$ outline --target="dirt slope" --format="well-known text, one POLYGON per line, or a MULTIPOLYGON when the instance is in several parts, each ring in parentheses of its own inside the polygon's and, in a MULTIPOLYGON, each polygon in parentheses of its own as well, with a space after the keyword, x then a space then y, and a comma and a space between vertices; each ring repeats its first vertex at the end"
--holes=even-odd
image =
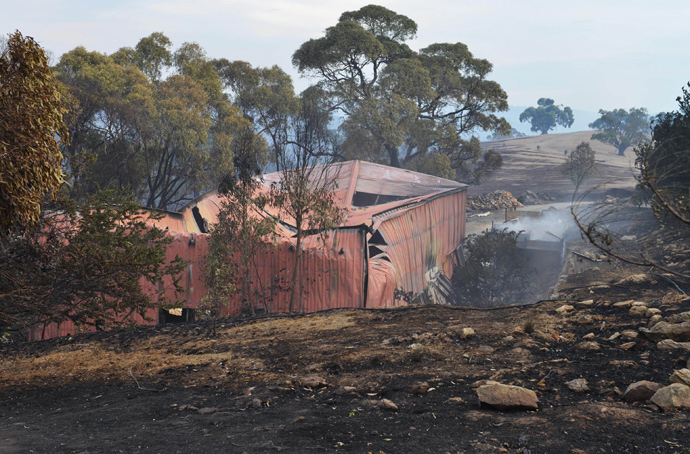
POLYGON ((606 189, 615 188, 633 189, 635 184, 632 172, 635 156, 631 148, 626 151, 626 156, 620 157, 613 146, 597 141, 591 140, 591 136, 595 131, 589 131, 541 135, 485 142, 481 145, 486 149, 494 149, 502 154, 504 161, 503 166, 480 185, 469 189, 469 194, 480 194, 497 190, 507 190, 518 196, 529 190, 536 192, 547 192, 556 196, 560 199, 571 198, 574 186, 570 180, 560 174, 557 167, 565 160, 564 150, 572 150, 583 141, 589 142, 596 155, 600 175, 588 181, 588 187, 608 183, 606 189))
POLYGON ((677 453, 689 451, 688 412, 661 412, 652 405, 625 403, 620 395, 631 383, 646 379, 667 385, 670 373, 687 365, 690 354, 683 350, 658 350, 656 344, 639 337, 624 349, 625 339, 608 340, 614 334, 648 325, 648 318, 630 316, 629 309, 612 304, 634 298, 660 310, 665 318, 690 310, 690 299, 663 296, 677 291, 667 280, 650 276, 621 281, 621 277, 637 271, 615 267, 572 274, 561 281, 558 299, 531 306, 484 311, 434 307, 387 310, 339 310, 302 316, 226 322, 214 339, 208 323, 202 323, 77 336, 3 348, 0 352, 0 453, 126 452, 131 453, 271 452, 438 453, 677 453), (535 390, 540 400, 538 411, 499 411, 479 406, 474 383, 490 379, 535 390), (565 383, 579 377, 588 380, 589 392, 572 392, 565 383), (381 409, 383 398, 394 402, 398 411, 381 409), (473 328, 475 335, 463 336, 463 328, 473 328), (565 303, 574 306, 570 311, 559 310, 565 303), (582 300, 593 300, 592 305, 578 305, 582 300))

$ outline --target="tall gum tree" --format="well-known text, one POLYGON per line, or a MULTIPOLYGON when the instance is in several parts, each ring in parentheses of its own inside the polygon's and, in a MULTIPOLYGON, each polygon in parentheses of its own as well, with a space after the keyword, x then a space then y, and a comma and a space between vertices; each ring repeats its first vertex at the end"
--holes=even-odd
POLYGON ((407 166, 431 153, 446 154, 455 168, 479 165, 484 155, 482 148, 471 146, 468 135, 479 130, 509 132, 511 128, 506 121, 494 114, 508 109, 507 95, 496 82, 487 79, 492 69, 491 62, 474 57, 465 44, 437 43, 415 52, 406 43, 417 35, 417 24, 411 19, 380 6, 370 5, 357 10, 343 13, 338 23, 327 29, 324 36, 304 42, 293 56, 293 64, 301 74, 314 78, 327 97, 330 109, 343 117, 341 129, 343 140, 338 150, 330 150, 331 154, 340 159, 365 159, 399 167, 407 166))

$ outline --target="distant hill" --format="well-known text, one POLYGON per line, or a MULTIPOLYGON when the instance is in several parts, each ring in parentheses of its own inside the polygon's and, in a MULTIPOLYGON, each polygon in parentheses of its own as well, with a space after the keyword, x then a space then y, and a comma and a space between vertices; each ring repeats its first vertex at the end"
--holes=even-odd
POLYGON ((632 149, 626 150, 626 157, 618 156, 615 147, 590 139, 595 130, 568 133, 540 135, 482 142, 482 147, 486 149, 494 149, 502 154, 504 161, 502 168, 486 179, 481 185, 470 187, 469 194, 480 194, 501 189, 511 191, 516 197, 528 190, 547 193, 561 200, 568 200, 573 196, 574 184, 560 173, 558 167, 565 159, 564 150, 572 150, 583 141, 588 142, 595 151, 600 175, 587 181, 587 187, 607 184, 606 186, 597 188, 595 193, 602 193, 612 188, 633 190, 636 182, 633 175, 635 155, 632 149))

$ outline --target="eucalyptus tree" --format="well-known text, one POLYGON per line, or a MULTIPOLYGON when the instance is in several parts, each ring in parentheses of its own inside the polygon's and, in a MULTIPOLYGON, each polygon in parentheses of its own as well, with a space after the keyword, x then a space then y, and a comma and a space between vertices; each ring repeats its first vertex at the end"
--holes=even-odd
POLYGON ((481 147, 472 146, 467 136, 479 130, 505 132, 510 131, 509 123, 495 114, 508 109, 507 96, 498 83, 488 79, 493 66, 487 60, 474 57, 464 43, 445 43, 433 44, 417 52, 412 50, 407 43, 417 35, 417 24, 411 19, 380 6, 370 5, 357 10, 343 13, 338 23, 326 30, 324 36, 304 42, 293 55, 292 62, 301 74, 316 79, 317 85, 327 97, 330 109, 342 119, 341 131, 344 140, 338 149, 321 151, 341 159, 364 159, 400 167, 411 164, 431 153, 438 153, 448 156, 453 168, 460 168, 465 164, 478 164, 484 153, 481 147))
POLYGON ((646 108, 633 108, 628 111, 624 109, 614 109, 613 111, 599 110, 600 117, 589 125, 590 128, 600 130, 600 132, 592 135, 591 139, 596 140, 613 145, 617 150, 619 156, 625 156, 625 150, 632 146, 636 146, 645 140, 647 135, 651 133, 650 118, 646 108))

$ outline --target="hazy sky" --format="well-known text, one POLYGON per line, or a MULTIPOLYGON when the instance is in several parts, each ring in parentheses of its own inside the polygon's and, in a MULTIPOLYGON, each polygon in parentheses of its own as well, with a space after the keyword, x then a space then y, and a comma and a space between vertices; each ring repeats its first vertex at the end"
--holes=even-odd
MULTIPOLYGON (((409 43, 414 50, 436 42, 463 42, 476 57, 485 58, 494 64, 493 78, 507 91, 511 106, 535 105, 538 98, 547 97, 578 110, 596 111, 600 109, 647 107, 651 113, 677 109, 675 99, 690 78, 690 1, 686 0, 405 0, 391 1, 381 0, 377 3, 415 20, 419 26, 417 39, 409 43)), ((277 64, 294 76, 297 89, 303 89, 309 81, 301 80, 290 64, 292 54, 303 41, 322 36, 324 29, 334 25, 342 12, 358 9, 368 3, 363 1, 289 0, 26 0, 18 1, 0 0, 0 32, 6 34, 18 29, 25 35, 32 36, 57 57, 78 45, 109 54, 124 46, 134 46, 140 38, 158 30, 170 37, 175 48, 185 41, 197 41, 207 52, 208 56, 248 61, 254 65, 266 66, 277 64)))

